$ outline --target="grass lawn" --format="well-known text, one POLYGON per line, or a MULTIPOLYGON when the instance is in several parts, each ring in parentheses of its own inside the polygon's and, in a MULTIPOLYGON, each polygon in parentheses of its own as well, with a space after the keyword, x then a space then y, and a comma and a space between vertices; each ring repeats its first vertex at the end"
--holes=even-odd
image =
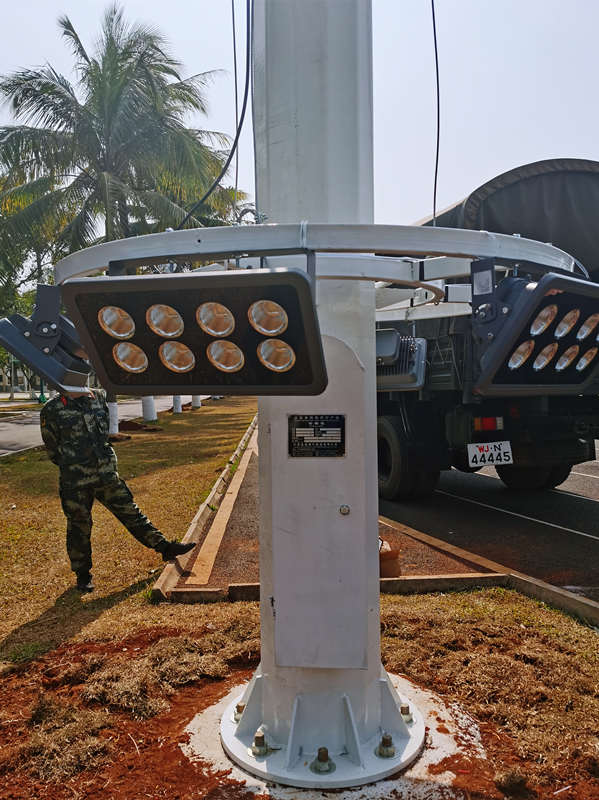
MULTIPOLYGON (((41 448, 3 458, 0 462, 0 608, 0 660, 20 660, 44 652, 70 637, 88 622, 129 595, 146 590, 162 568, 161 556, 139 544, 99 502, 94 505, 92 540, 96 593, 82 600, 72 589, 73 583, 65 548, 65 522, 58 495, 58 471, 41 448)), ((128 483, 140 508, 168 538, 181 538, 198 508, 232 453, 256 411, 255 399, 240 397, 205 403, 201 409, 175 416, 166 412, 159 415, 160 432, 134 434, 130 440, 116 445, 120 474, 128 483)))
MULTIPOLYGON (((195 714, 247 677, 259 661, 259 609, 256 603, 194 605, 150 604, 148 592, 162 565, 157 555, 137 544, 101 506, 95 509, 94 546, 96 593, 82 598, 74 590, 64 547, 64 524, 57 493, 57 471, 40 449, 0 460, 0 553, 0 703, 0 797, 12 800, 83 798, 97 800, 175 797, 186 800, 208 797, 247 800, 242 787, 230 785, 223 794, 203 767, 188 761, 180 751, 184 727, 195 714)), ((473 790, 469 762, 460 763, 454 783, 457 795, 438 794, 445 797, 533 800, 598 800, 599 794, 599 633, 543 604, 502 588, 458 593, 382 597, 381 608, 382 659, 385 667, 454 702, 477 720, 488 761, 473 790)), ((117 447, 120 468, 141 507, 169 538, 181 536, 256 412, 254 400, 230 398, 178 416, 160 413, 162 432, 137 434, 117 447)))

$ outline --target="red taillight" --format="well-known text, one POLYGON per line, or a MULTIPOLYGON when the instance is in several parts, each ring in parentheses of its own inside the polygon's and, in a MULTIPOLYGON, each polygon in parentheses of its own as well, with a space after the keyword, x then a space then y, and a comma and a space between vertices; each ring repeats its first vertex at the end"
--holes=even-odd
POLYGON ((486 431, 503 430, 504 426, 503 417, 474 417, 474 431, 486 431))

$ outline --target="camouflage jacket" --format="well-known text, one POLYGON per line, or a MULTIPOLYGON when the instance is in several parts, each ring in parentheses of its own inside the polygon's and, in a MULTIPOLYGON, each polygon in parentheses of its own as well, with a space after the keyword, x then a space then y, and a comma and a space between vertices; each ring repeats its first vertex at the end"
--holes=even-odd
POLYGON ((40 414, 41 435, 51 460, 60 468, 60 483, 83 487, 104 480, 114 479, 117 469, 116 455, 108 440, 109 418, 105 392, 97 389, 89 395, 76 398, 69 398, 58 396, 46 403, 40 414))

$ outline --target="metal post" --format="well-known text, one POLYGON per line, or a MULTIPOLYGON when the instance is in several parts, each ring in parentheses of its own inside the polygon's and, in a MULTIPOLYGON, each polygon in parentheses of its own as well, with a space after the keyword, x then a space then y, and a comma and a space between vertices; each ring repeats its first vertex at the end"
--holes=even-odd
POLYGON ((173 395, 173 414, 182 414, 182 400, 181 395, 173 395))
MULTIPOLYGON (((355 281, 317 281, 317 303, 330 384, 322 396, 259 400, 261 610, 261 664, 245 694, 235 702, 243 710, 224 714, 220 730, 226 752, 246 769, 268 779, 296 786, 341 787, 365 783, 395 772, 416 757, 425 731, 412 738, 400 714, 399 701, 380 663, 374 319, 374 286, 355 281), (289 415, 304 415, 316 425, 320 415, 345 426, 344 456, 294 459, 288 452, 289 415), (377 755, 382 732, 389 732, 398 744, 395 758, 377 755)), ((272 222, 373 223, 371 0, 256 0, 254 27, 254 104, 258 208, 272 222)))

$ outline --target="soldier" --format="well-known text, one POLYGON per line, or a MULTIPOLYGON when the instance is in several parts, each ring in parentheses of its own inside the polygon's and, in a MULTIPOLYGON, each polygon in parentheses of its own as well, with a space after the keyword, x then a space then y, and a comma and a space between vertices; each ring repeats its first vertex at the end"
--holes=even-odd
POLYGON ((193 543, 184 544, 176 541, 168 541, 138 508, 126 483, 118 475, 116 453, 108 441, 109 418, 105 392, 85 390, 80 393, 64 393, 47 402, 40 414, 41 434, 50 458, 60 469, 59 491, 63 510, 67 520, 67 552, 77 579, 76 588, 83 593, 93 591, 91 550, 92 506, 95 498, 109 509, 140 543, 161 553, 163 560, 167 561, 192 549, 193 543))

